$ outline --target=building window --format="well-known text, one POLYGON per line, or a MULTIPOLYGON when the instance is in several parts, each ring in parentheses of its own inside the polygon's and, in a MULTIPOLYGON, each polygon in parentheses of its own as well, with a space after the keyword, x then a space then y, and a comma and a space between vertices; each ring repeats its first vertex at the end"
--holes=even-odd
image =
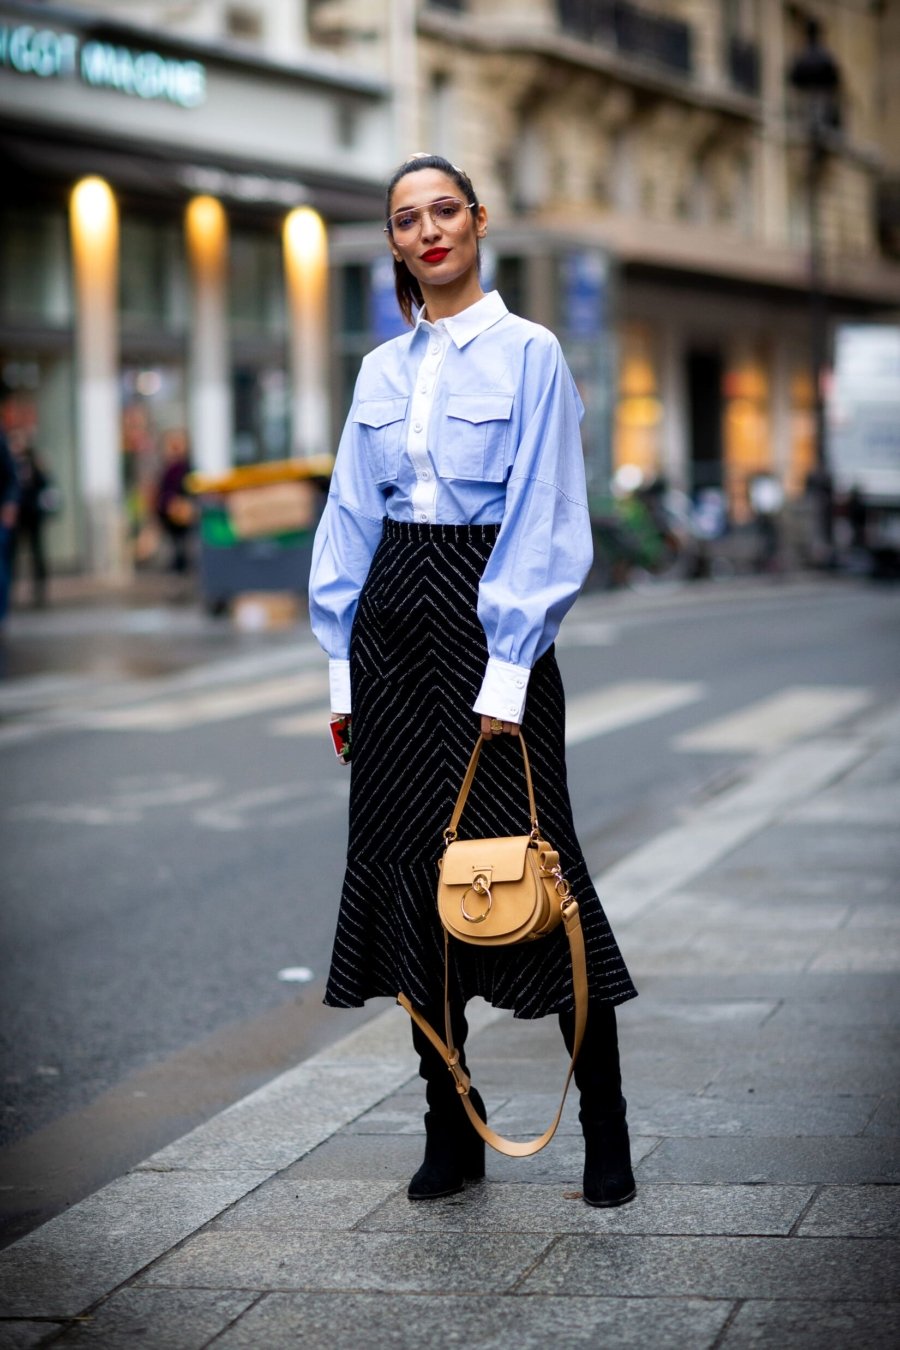
POLYGON ((336 105, 337 141, 341 147, 349 149, 355 147, 358 137, 359 119, 357 106, 348 101, 338 101, 336 105))
POLYGON ((613 202, 617 210, 626 214, 635 214, 638 206, 638 176, 636 168, 637 140, 635 133, 629 128, 622 128, 616 132, 613 140, 611 162, 611 181, 613 202))
POLYGON ((187 324, 186 305, 187 287, 182 232, 177 223, 140 219, 124 216, 121 221, 119 284, 121 317, 124 328, 137 329, 162 326, 171 331, 183 331, 187 324))
POLYGON ((451 78, 446 72, 434 72, 429 80, 428 101, 428 113, 429 143, 435 152, 452 160, 454 148, 453 88, 451 78))
POLYGON ((225 29, 228 36, 242 42, 253 43, 261 42, 263 35, 263 21, 260 11, 250 6, 244 5, 227 7, 225 14, 225 29))
POLYGON ((0 314, 6 319, 39 321, 54 327, 68 325, 72 318, 71 285, 66 221, 63 213, 33 208, 4 210, 0 215, 0 314))
POLYGON ((277 236, 234 229, 231 236, 229 252, 229 309, 234 332, 245 334, 266 334, 283 336, 286 330, 285 301, 281 247, 277 236))

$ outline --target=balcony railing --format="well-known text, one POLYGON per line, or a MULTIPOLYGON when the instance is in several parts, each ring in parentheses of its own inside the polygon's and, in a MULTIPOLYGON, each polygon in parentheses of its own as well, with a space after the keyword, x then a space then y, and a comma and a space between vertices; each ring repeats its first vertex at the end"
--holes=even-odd
POLYGON ((761 80, 759 47, 755 42, 732 35, 728 40, 726 48, 726 61, 728 76, 733 87, 745 94, 753 96, 759 95, 761 80))
POLYGON ((692 70, 692 31, 688 24, 641 8, 627 0, 556 0, 560 28, 569 35, 606 46, 635 59, 646 60, 682 75, 689 75, 692 70))

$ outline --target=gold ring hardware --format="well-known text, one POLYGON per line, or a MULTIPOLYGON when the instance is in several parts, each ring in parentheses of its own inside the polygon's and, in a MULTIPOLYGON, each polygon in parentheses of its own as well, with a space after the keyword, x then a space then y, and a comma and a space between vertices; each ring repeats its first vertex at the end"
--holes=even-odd
POLYGON ((462 913, 466 920, 472 923, 481 923, 487 918, 491 911, 493 902, 490 885, 484 875, 480 874, 473 879, 473 883, 464 893, 460 902, 462 913), (466 896, 471 891, 480 896, 486 896, 488 902, 487 909, 480 915, 474 915, 469 913, 465 905, 466 896))
POLYGON ((445 847, 447 847, 457 839, 457 832, 449 828, 445 829, 443 836, 445 847))

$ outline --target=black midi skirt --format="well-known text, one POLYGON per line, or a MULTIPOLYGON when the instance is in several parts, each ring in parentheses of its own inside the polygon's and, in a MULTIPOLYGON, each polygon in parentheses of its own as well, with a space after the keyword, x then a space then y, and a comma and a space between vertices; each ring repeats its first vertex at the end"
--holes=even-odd
MULTIPOLYGON (((434 1008, 443 991, 443 933, 436 907, 437 865, 450 816, 479 729, 472 708, 481 686, 488 652, 476 608, 479 582, 500 527, 423 525, 387 520, 354 616, 350 655, 353 723, 348 857, 325 1003, 337 1007, 360 1007, 369 997, 405 994, 420 1008, 434 1008)), ((586 944, 590 1000, 618 1004, 637 994, 590 879, 573 825, 564 758, 564 694, 552 648, 532 668, 522 728, 531 761, 541 833, 560 854, 562 868, 579 903, 586 944)), ((451 939, 451 983, 464 1000, 476 995, 525 1019, 574 1008, 568 945, 562 926, 548 937, 522 946, 481 949, 451 939)), ((521 752, 516 739, 504 735, 486 743, 458 832, 462 838, 528 833, 529 810, 521 752)))

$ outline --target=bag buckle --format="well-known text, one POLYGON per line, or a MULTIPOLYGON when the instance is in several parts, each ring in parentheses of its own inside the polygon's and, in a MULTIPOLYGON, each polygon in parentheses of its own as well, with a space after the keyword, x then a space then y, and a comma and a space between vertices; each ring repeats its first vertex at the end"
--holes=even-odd
POLYGON ((470 887, 464 892, 460 902, 461 911, 465 919, 472 923, 482 923, 491 912, 493 904, 490 879, 484 872, 476 874, 470 887), (470 914, 466 907, 465 901, 470 891, 481 897, 487 897, 487 907, 484 912, 479 915, 470 914))
POLYGON ((459 1064, 459 1052, 455 1047, 447 1063, 449 1071, 453 1077, 457 1093, 461 1096, 465 1096, 469 1094, 471 1080, 466 1072, 459 1064))

